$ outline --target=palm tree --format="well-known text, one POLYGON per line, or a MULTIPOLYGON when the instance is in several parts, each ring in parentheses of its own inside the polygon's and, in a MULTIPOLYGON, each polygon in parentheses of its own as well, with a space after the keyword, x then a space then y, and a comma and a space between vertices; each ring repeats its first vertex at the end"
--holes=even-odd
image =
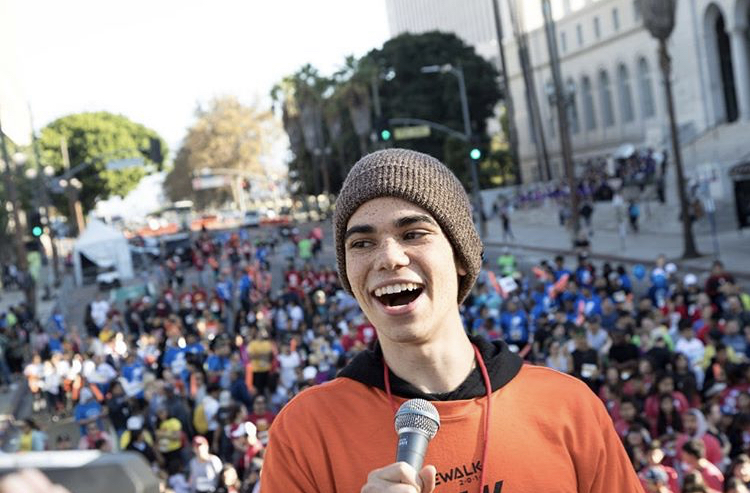
POLYGON ((333 76, 338 83, 336 91, 345 103, 359 142, 360 152, 363 155, 368 153, 368 138, 372 130, 372 116, 370 92, 370 82, 372 78, 374 66, 363 59, 358 60, 349 55, 346 59, 344 67, 333 76))

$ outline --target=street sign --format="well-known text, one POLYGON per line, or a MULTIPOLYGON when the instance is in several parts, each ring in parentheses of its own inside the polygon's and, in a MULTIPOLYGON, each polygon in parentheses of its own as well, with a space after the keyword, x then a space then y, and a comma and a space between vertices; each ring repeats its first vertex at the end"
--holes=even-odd
POLYGON ((215 188, 219 188, 231 185, 231 177, 227 176, 215 175, 204 176, 196 177, 192 179, 192 184, 193 190, 202 190, 215 188))
POLYGON ((426 125, 417 125, 419 126, 398 127, 394 129, 394 136, 395 140, 404 140, 422 138, 429 137, 431 133, 430 127, 426 125))
POLYGON ((106 162, 106 169, 111 170, 119 170, 131 167, 139 166, 143 166, 144 163, 142 158, 125 158, 112 161, 106 162))

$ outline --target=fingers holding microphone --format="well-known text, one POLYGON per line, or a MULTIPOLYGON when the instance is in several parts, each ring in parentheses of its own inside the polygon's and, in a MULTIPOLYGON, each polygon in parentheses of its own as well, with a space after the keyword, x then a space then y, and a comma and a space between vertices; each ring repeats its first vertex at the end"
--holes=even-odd
POLYGON ((368 476, 368 483, 362 488, 361 493, 433 493, 436 483, 436 469, 433 465, 422 467, 429 443, 434 437, 440 426, 440 418, 437 409, 428 401, 421 399, 412 399, 403 403, 396 413, 394 420, 395 428, 398 438, 396 456, 396 462, 383 468, 372 471, 368 476))
POLYGON ((398 462, 382 468, 374 470, 368 475, 368 480, 361 490, 361 493, 432 493, 436 485, 436 470, 434 466, 430 465, 423 467, 419 473, 410 465, 404 462, 398 462))

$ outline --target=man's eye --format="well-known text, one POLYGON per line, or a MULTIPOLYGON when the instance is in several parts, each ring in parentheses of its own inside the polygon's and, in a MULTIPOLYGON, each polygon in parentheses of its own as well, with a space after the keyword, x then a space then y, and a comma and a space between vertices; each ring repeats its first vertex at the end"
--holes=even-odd
POLYGON ((350 243, 349 247, 353 249, 358 249, 365 248, 371 245, 373 243, 369 240, 355 240, 350 243))
POLYGON ((418 239, 423 237, 428 233, 421 231, 410 231, 404 234, 404 239, 409 240, 413 240, 418 239))

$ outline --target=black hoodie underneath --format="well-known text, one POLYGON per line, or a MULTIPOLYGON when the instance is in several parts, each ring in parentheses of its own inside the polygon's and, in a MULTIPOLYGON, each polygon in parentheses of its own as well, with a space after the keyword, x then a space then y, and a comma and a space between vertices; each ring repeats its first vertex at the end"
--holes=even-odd
MULTIPOLYGON (((489 342, 483 338, 469 336, 470 340, 479 350, 488 372, 493 392, 504 386, 518 374, 523 363, 521 357, 511 351, 503 341, 489 342)), ((478 364, 457 388, 449 392, 432 394, 422 392, 414 386, 391 372, 389 373, 392 393, 397 396, 408 399, 417 398, 434 401, 446 401, 470 399, 486 395, 487 391, 478 364)), ((374 349, 361 352, 345 367, 339 372, 338 376, 348 378, 385 391, 382 349, 377 342, 374 349)))

